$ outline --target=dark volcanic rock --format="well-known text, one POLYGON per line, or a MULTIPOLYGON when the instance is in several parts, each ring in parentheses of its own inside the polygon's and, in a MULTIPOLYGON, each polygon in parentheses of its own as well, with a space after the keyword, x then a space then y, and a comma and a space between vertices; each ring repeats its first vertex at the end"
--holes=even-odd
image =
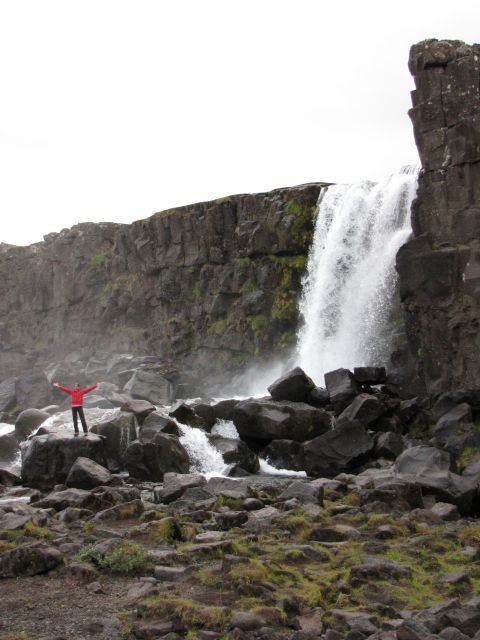
POLYGON ((103 440, 96 435, 89 433, 88 435, 75 437, 65 432, 35 436, 26 444, 22 452, 22 480, 25 485, 41 489, 51 488, 55 485, 64 483, 72 466, 78 457, 86 457, 106 467, 106 460, 103 440))
POLYGON ((351 371, 341 368, 325 374, 325 382, 329 395, 331 403, 335 406, 338 411, 342 410, 361 392, 361 388, 351 371))
POLYGON ((324 407, 329 404, 330 400, 329 394, 327 390, 321 387, 314 387, 308 395, 305 401, 306 403, 319 408, 324 407))
POLYGON ((193 427, 197 427, 206 430, 208 429, 208 423, 200 416, 196 414, 193 408, 185 403, 182 402, 178 403, 170 410, 169 415, 177 420, 182 423, 193 427))
POLYGON ((75 461, 70 470, 65 483, 68 487, 73 487, 83 489, 91 489, 97 486, 105 485, 112 481, 112 476, 106 468, 87 458, 83 457, 79 457, 75 461))
POLYGON ((227 438, 216 435, 209 435, 208 439, 221 453, 226 464, 233 464, 237 465, 249 473, 256 473, 259 469, 259 463, 258 456, 248 448, 248 447, 242 440, 233 438, 227 438))
POLYGON ((347 406, 338 418, 339 422, 344 420, 349 421, 356 420, 367 427, 373 423, 386 412, 386 408, 376 396, 363 393, 357 396, 356 396, 352 403, 347 406))
POLYGON ((355 380, 359 383, 363 385, 377 385, 382 384, 386 382, 386 371, 384 367, 354 367, 354 374, 355 380))
POLYGON ((261 453, 261 457, 265 459, 276 468, 281 469, 287 469, 297 471, 302 471, 305 469, 304 450, 302 443, 290 440, 280 440, 273 440, 261 453))
POLYGON ((375 451, 375 455, 378 457, 383 457, 389 459, 396 459, 402 452, 404 448, 404 443, 403 438, 400 434, 393 432, 385 432, 383 433, 379 433, 376 438, 375 451))
POLYGON ((98 434, 104 438, 105 450, 108 460, 119 464, 123 464, 125 457, 125 453, 129 443, 136 439, 136 420, 134 415, 129 412, 123 412, 118 410, 113 416, 103 422, 95 424, 91 429, 91 433, 98 434))
POLYGON ((468 515, 477 492, 477 482, 475 478, 459 476, 451 471, 452 465, 449 453, 433 447, 417 446, 406 450, 397 458, 395 465, 396 474, 401 479, 416 483, 422 487, 422 491, 435 495, 442 501, 457 505, 461 513, 468 515))
POLYGON ((412 206, 413 238, 399 250, 397 257, 401 296, 407 316, 406 327, 410 353, 417 366, 416 372, 430 393, 444 391, 457 387, 480 387, 480 327, 478 320, 480 313, 479 278, 480 261, 479 244, 480 216, 480 153, 479 134, 480 112, 480 45, 468 46, 458 41, 427 40, 412 46, 410 53, 409 68, 414 77, 416 89, 412 93, 413 107, 410 112, 416 141, 423 169, 419 176, 417 196, 412 206))
POLYGON ((181 497, 187 489, 205 486, 207 481, 203 475, 197 474, 167 472, 164 474, 163 481, 163 487, 155 488, 154 493, 155 501, 167 504, 181 497))
POLYGON ((322 435, 304 444, 305 464, 305 470, 309 476, 333 477, 339 473, 351 471, 366 461, 374 450, 374 440, 359 423, 350 423, 346 422, 337 426, 337 428, 322 435))
POLYGON ((125 455, 125 465, 130 475, 141 480, 162 481, 164 474, 169 471, 181 473, 188 473, 189 467, 189 461, 188 454, 176 437, 160 433, 155 437, 153 441, 147 442, 134 441, 129 446, 125 455))
POLYGON ((139 440, 142 442, 152 441, 158 433, 163 433, 171 435, 180 436, 181 434, 180 430, 176 422, 168 417, 160 411, 156 411, 149 414, 141 426, 139 432, 139 440))
POLYGON ((313 382, 300 367, 296 367, 283 375, 269 386, 268 390, 273 399, 277 401, 305 402, 310 393, 315 387, 313 382))
POLYGON ((238 403, 233 410, 233 421, 241 437, 267 441, 275 439, 289 439, 301 442, 310 439, 328 431, 334 422, 331 415, 322 409, 318 409, 304 403, 282 402, 250 399, 238 403))

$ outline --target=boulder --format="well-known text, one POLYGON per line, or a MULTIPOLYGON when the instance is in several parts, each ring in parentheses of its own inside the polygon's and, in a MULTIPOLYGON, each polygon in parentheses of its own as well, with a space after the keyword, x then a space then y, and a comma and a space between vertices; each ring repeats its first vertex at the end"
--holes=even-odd
POLYGON ((24 439, 29 435, 46 420, 51 416, 48 412, 38 409, 31 408, 33 409, 26 409, 19 414, 15 422, 15 433, 20 440, 24 439))
POLYGON ((330 397, 330 401, 335 407, 338 412, 340 412, 351 403, 355 396, 361 393, 361 387, 354 377, 353 373, 347 369, 341 368, 325 374, 325 384, 330 397))
POLYGON ((173 399, 173 388, 171 383, 159 373, 154 371, 142 369, 135 370, 124 386, 124 391, 134 398, 146 400, 156 405, 169 404, 173 399))
POLYGON ((362 385, 368 385, 366 386, 384 384, 386 381, 386 371, 384 367, 354 367, 354 377, 357 382, 362 385))
POLYGON ((403 438, 400 434, 392 432, 384 432, 378 434, 376 438, 375 451, 375 456, 379 458, 396 459, 402 452, 404 448, 404 443, 403 438))
POLYGON ((266 441, 278 439, 288 439, 300 442, 314 438, 330 430, 333 423, 333 417, 323 409, 319 409, 303 403, 283 402, 250 399, 238 403, 233 410, 233 421, 239 433, 240 437, 266 441))
POLYGON ((395 472, 398 478, 416 483, 422 488, 422 492, 435 495, 439 500, 456 505, 462 515, 469 515, 477 490, 477 482, 473 478, 460 476, 450 471, 452 465, 449 453, 433 447, 417 446, 406 450, 397 459, 395 465, 395 472))
POLYGON ((452 390, 442 393, 438 398, 433 406, 432 411, 434 419, 438 420, 453 409, 458 405, 464 403, 470 404, 471 396, 468 390, 459 389, 455 390, 452 390))
POLYGON ((139 440, 142 442, 147 442, 153 440, 158 433, 162 433, 172 435, 179 437, 181 434, 180 428, 176 422, 164 414, 160 411, 154 411, 147 416, 144 421, 139 430, 139 440))
POLYGON ((305 504, 311 503, 321 505, 323 505, 323 498, 324 490, 322 486, 300 480, 294 481, 279 494, 278 500, 283 501, 294 499, 298 500, 300 503, 305 504))
POLYGON ((128 447, 125 454, 125 465, 130 475, 141 480, 162 481, 164 474, 170 471, 181 473, 188 473, 189 467, 189 458, 186 450, 174 436, 158 433, 152 441, 148 442, 134 441, 128 447))
POLYGON ((305 467, 304 454, 304 449, 301 443, 296 442, 292 440, 274 440, 262 450, 261 457, 265 459, 272 465, 278 469, 286 469, 296 471, 303 471, 305 467))
POLYGON ((106 421, 95 424, 90 431, 103 437, 105 446, 105 451, 108 462, 113 461, 121 465, 124 463, 125 453, 130 443, 136 439, 136 420, 133 414, 118 410, 113 416, 106 421))
POLYGON ((281 401, 305 402, 309 394, 315 387, 313 382, 300 367, 296 367, 280 377, 269 386, 268 390, 274 401, 281 401))
POLYGON ((150 413, 155 411, 156 407, 151 403, 147 400, 135 399, 130 398, 125 402, 121 406, 121 411, 133 413, 137 419, 137 420, 141 425, 150 413))
POLYGON ((305 401, 306 403, 318 408, 324 407, 330 403, 330 399, 328 391, 326 389, 317 386, 312 389, 309 393, 305 401))
POLYGON ((473 419, 471 408, 467 403, 460 403, 439 418, 435 426, 433 433, 435 444, 444 448, 453 453, 457 453, 466 447, 477 447, 480 443, 480 434, 471 423, 473 419))
POLYGON ((326 477, 333 477, 342 472, 349 472, 367 461, 374 448, 373 438, 366 432, 363 426, 356 422, 346 422, 336 426, 337 428, 309 441, 304 443, 305 469, 308 475, 326 477))
POLYGON ((189 426, 208 430, 208 423, 203 418, 196 414, 193 408, 185 403, 180 402, 173 407, 169 413, 170 417, 174 418, 180 422, 189 426))
POLYGON ((87 509, 91 511, 98 511, 106 509, 114 505, 132 501, 140 498, 140 492, 138 489, 129 487, 122 488, 118 487, 106 487, 102 486, 92 490, 87 490, 70 488, 58 491, 54 491, 36 502, 35 506, 42 509, 54 509, 57 511, 62 511, 68 508, 83 509, 87 509))
POLYGON ((44 573, 56 568, 63 563, 63 558, 61 553, 53 547, 42 542, 36 542, 21 545, 13 549, 5 551, 0 555, 0 578, 10 578, 24 576, 31 576, 44 573))
POLYGON ((368 489, 360 490, 360 503, 365 509, 374 504, 380 504, 383 512, 396 511, 403 513, 415 509, 420 509, 424 507, 421 488, 413 481, 401 480, 394 476, 383 480, 372 489, 368 489))
POLYGON ((411 578, 412 572, 410 568, 398 562, 384 558, 380 558, 376 556, 365 556, 363 564, 353 566, 350 570, 351 582, 353 586, 357 586, 363 583, 368 583, 375 580, 382 580, 390 583, 402 578, 411 578))
POLYGON ((356 420, 366 427, 370 426, 373 423, 386 412, 386 408, 376 396, 364 393, 361 393, 345 408, 338 418, 338 422, 346 420, 349 421, 356 420))
POLYGON ((154 496, 155 502, 168 504, 173 501, 179 499, 187 489, 205 486, 207 482, 203 475, 197 474, 167 472, 164 474, 163 481, 163 487, 156 487, 154 490, 154 496))
POLYGON ((48 489, 65 482, 71 468, 78 457, 88 458, 106 467, 106 459, 103 439, 92 433, 76 437, 66 432, 59 432, 34 437, 28 441, 22 452, 22 480, 25 485, 40 489, 48 489))
POLYGON ((65 483, 69 487, 84 489, 91 489, 97 486, 105 485, 112 481, 112 476, 106 468, 87 458, 83 457, 79 457, 71 467, 65 483))
POLYGON ((402 423, 408 426, 412 423, 424 407, 423 406, 424 403, 417 397, 407 399, 400 402, 397 413, 402 423))
POLYGON ((227 438, 217 435, 208 435, 208 439, 213 446, 222 453, 225 464, 234 464, 239 466, 246 471, 250 473, 255 473, 259 471, 259 463, 258 456, 248 448, 248 447, 242 440, 231 438, 227 438))
POLYGON ((252 491, 247 480, 241 479, 233 479, 219 476, 217 477, 213 477, 208 480, 206 488, 209 493, 217 496, 221 495, 232 498, 244 499, 251 497, 252 491))
POLYGON ((211 405, 214 415, 216 420, 232 420, 232 414, 233 410, 240 400, 236 399, 227 399, 225 400, 221 400, 218 402, 211 405))

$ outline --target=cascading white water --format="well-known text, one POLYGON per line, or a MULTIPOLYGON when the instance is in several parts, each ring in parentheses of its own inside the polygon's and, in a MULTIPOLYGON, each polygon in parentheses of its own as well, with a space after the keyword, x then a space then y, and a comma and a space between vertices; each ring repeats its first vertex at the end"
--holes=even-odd
POLYGON ((411 233, 410 209, 416 190, 418 169, 406 167, 382 183, 366 181, 350 185, 333 185, 321 193, 317 210, 316 225, 305 278, 300 306, 303 324, 299 333, 297 363, 321 385, 325 373, 340 367, 350 368, 354 366, 384 364, 389 352, 389 317, 396 284, 395 254, 411 233))

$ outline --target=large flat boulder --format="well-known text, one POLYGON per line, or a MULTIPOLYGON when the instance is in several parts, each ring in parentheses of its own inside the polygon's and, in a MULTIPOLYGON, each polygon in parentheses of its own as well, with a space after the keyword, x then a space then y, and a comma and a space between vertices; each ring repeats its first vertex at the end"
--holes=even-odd
POLYGON ((144 442, 137 440, 131 443, 126 451, 125 458, 125 465, 130 475, 141 480, 162 481, 164 474, 168 472, 188 473, 190 464, 187 452, 176 437, 165 434, 158 433, 152 441, 144 442))
POLYGON ((96 424, 91 428, 91 432, 99 435, 104 438, 105 448, 105 453, 110 464, 112 467, 112 462, 123 465, 127 448, 131 442, 135 440, 137 436, 136 432, 137 428, 135 415, 130 412, 124 412, 118 409, 115 414, 106 421, 96 424))
POLYGON ((452 463, 449 453, 434 447, 422 446, 417 446, 405 450, 397 459, 395 465, 395 473, 399 479, 416 483, 421 487, 423 493, 436 495, 439 500, 456 505, 462 514, 469 515, 475 498, 478 492, 476 478, 460 476, 451 471, 452 463))
POLYGON ((350 472, 360 465, 367 461, 374 448, 374 440, 367 432, 363 426, 356 422, 346 422, 339 425, 335 429, 304 443, 305 469, 308 475, 332 478, 341 472, 350 472))
POLYGON ((64 483, 75 461, 80 457, 88 458, 106 467, 106 459, 103 439, 92 433, 75 437, 71 433, 63 432, 57 432, 33 437, 26 445, 22 451, 22 480, 25 485, 40 489, 49 489, 55 485, 64 483))
POLYGON ((269 441, 277 439, 287 439, 302 442, 316 437, 331 429, 333 422, 333 417, 323 409, 313 407, 305 403, 284 401, 280 402, 262 399, 248 399, 237 404, 233 411, 233 421, 241 437, 264 441, 269 441))

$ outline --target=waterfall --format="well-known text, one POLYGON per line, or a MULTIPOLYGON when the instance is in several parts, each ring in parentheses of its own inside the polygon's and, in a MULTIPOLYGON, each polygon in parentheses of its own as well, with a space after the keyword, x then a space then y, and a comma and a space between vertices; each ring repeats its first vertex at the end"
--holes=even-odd
POLYGON ((298 337, 297 360, 301 367, 321 385, 324 373, 341 367, 350 368, 354 366, 387 364, 390 347, 391 329, 389 325, 393 299, 396 288, 395 256, 401 245, 405 243, 411 233, 410 218, 410 207, 416 191, 418 168, 406 167, 380 184, 369 181, 348 185, 335 185, 322 190, 318 203, 314 236, 310 252, 300 305, 303 324, 298 337))

